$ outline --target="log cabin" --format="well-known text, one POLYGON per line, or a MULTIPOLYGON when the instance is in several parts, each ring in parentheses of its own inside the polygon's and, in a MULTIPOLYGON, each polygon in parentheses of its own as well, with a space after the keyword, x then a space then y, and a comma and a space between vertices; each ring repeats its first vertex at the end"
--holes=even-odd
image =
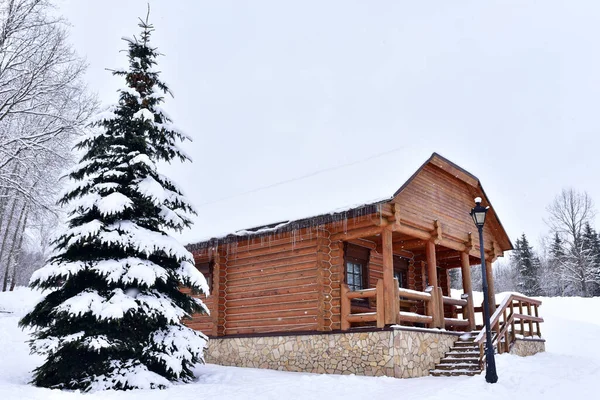
MULTIPOLYGON (((200 330, 210 337, 206 358, 210 363, 306 372, 402 377, 415 377, 427 375, 475 375, 484 367, 484 333, 481 326, 482 304, 474 301, 470 267, 480 264, 479 236, 469 213, 477 196, 489 210, 484 229, 484 250, 490 299, 492 329, 496 351, 528 355, 545 350, 540 330, 539 301, 514 294, 499 304, 495 302, 492 263, 513 246, 480 182, 475 176, 435 152, 417 169, 402 172, 407 178, 396 181, 388 177, 385 187, 374 191, 371 202, 355 202, 349 206, 340 205, 335 212, 320 213, 244 229, 188 245, 198 268, 208 279, 211 292, 204 300, 210 310, 210 315, 194 315, 186 322, 190 327, 200 330), (451 297, 449 271, 458 269, 462 278, 462 296, 451 297)), ((288 213, 297 217, 296 208, 288 213)), ((361 196, 370 196, 361 189, 361 196)))

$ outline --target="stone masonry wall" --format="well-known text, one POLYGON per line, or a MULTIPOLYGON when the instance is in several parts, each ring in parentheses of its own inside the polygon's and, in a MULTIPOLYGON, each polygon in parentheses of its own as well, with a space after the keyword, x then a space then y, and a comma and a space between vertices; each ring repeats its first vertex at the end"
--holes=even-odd
POLYGON ((512 354, 524 357, 534 355, 545 351, 545 341, 541 340, 521 339, 517 339, 511 349, 510 354, 512 354))
POLYGON ((351 374, 371 376, 387 376, 403 378, 426 376, 456 341, 458 336, 440 333, 397 329, 399 330, 368 332, 354 332, 330 334, 236 338, 224 338, 210 339, 205 361, 209 363, 232 366, 264 368, 289 371, 336 374, 351 374))

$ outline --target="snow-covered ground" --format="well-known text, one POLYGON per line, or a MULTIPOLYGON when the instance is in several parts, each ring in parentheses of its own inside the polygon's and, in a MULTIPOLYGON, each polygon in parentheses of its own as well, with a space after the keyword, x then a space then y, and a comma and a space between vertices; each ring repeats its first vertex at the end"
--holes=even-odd
POLYGON ((547 353, 525 358, 503 354, 497 358, 499 381, 496 385, 485 384, 483 376, 438 378, 430 377, 404 380, 384 377, 380 378, 293 373, 206 365, 197 367, 197 383, 178 385, 163 391, 99 392, 88 394, 36 388, 27 384, 32 369, 41 362, 40 358, 30 355, 26 343, 28 336, 17 327, 18 318, 35 302, 38 295, 22 287, 11 293, 0 293, 0 312, 0 320, 0 399, 56 399, 65 400, 86 398, 91 399, 171 399, 236 399, 354 399, 403 398, 412 400, 429 399, 459 400, 470 399, 511 399, 516 397, 526 399, 563 399, 598 398, 598 384, 600 380, 600 321, 598 314, 600 298, 587 299, 577 298, 544 298, 540 314, 547 320, 542 326, 542 332, 547 341, 547 353))

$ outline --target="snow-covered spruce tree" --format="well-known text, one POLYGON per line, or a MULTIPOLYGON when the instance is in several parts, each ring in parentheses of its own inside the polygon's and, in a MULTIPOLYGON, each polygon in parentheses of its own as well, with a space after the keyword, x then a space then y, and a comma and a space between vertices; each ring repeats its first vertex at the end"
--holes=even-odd
POLYGON ((129 70, 113 72, 125 78, 127 86, 119 91, 119 102, 97 118, 94 133, 80 142, 78 147, 85 151, 82 161, 68 174, 76 184, 59 201, 71 208, 67 231, 54 241, 55 253, 46 266, 34 273, 30 286, 41 289, 54 288, 20 323, 36 329, 31 345, 32 351, 45 355, 46 361, 34 371, 33 384, 45 387, 85 390, 151 388, 165 388, 173 381, 185 382, 192 380, 192 365, 202 362, 206 336, 182 325, 182 318, 195 312, 207 312, 202 302, 180 291, 181 284, 198 293, 208 293, 207 281, 194 266, 192 254, 164 231, 168 229, 180 230, 190 225, 191 206, 174 183, 157 171, 157 161, 188 160, 176 143, 187 138, 172 123, 160 106, 169 90, 155 69, 158 52, 148 43, 153 27, 143 20, 141 38, 125 39, 128 43, 129 70))
POLYGON ((539 268, 539 261, 535 255, 534 255, 532 247, 530 246, 525 234, 522 234, 521 238, 517 239, 516 243, 516 247, 512 256, 512 261, 518 273, 518 277, 517 290, 522 293, 528 296, 536 296, 540 295, 539 268))

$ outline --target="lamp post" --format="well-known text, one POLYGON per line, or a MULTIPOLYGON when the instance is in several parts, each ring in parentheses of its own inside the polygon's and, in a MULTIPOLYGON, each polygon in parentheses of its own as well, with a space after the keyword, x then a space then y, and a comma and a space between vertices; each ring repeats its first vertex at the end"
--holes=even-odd
POLYGON ((470 213, 476 226, 477 226, 479 234, 481 264, 482 272, 482 288, 484 295, 484 318, 486 333, 486 374, 485 378, 487 383, 496 383, 498 379, 496 369, 490 324, 490 312, 488 286, 485 262, 484 244, 483 237, 483 228, 488 208, 481 206, 482 199, 478 197, 475 200, 476 205, 472 209, 470 213))

